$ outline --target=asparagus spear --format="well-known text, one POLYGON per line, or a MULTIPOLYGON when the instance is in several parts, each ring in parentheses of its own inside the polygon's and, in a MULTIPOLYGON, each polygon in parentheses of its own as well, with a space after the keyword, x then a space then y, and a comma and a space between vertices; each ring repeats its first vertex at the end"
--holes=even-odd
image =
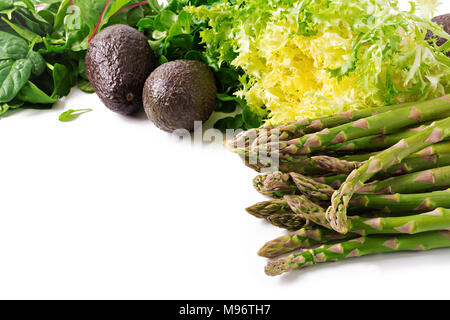
POLYGON ((418 251, 429 250, 439 248, 450 247, 450 231, 435 231, 411 235, 405 235, 374 237, 362 237, 346 241, 336 244, 324 245, 316 249, 311 249, 269 262, 265 269, 266 274, 272 276, 279 275, 292 270, 299 269, 319 263, 373 254, 403 251, 418 251))
POLYGON ((356 216, 351 217, 351 225, 350 232, 345 235, 340 234, 336 232, 319 226, 303 228, 289 233, 266 243, 257 253, 261 256, 271 258, 290 252, 297 249, 306 249, 315 245, 324 244, 333 241, 338 240, 355 238, 361 235, 388 234, 413 234, 430 231, 444 230, 450 228, 450 209, 438 208, 433 211, 417 215, 401 217, 390 217, 364 218, 356 216))
POLYGON ((297 230, 303 227, 307 224, 307 220, 301 215, 294 213, 291 209, 288 203, 285 199, 273 199, 275 200, 261 202, 254 205, 246 209, 248 213, 258 218, 261 218, 266 220, 270 223, 277 227, 289 230, 297 230))
MULTIPOLYGON (((432 153, 431 149, 427 148, 421 152, 410 156, 401 162, 391 166, 380 172, 376 176, 377 178, 388 177, 394 175, 400 175, 418 171, 421 171, 438 167, 450 165, 450 153, 442 154, 432 153)), ((311 157, 311 161, 314 162, 316 168, 330 173, 341 174, 349 174, 354 170, 362 166, 366 161, 362 162, 342 160, 338 158, 327 156, 317 156, 311 157)))
MULTIPOLYGON (((402 194, 427 192, 444 189, 450 187, 450 166, 441 167, 389 178, 385 180, 378 181, 374 181, 365 185, 361 188, 357 190, 357 194, 383 194, 404 193, 402 194)), ((286 181, 284 192, 281 193, 269 183, 266 177, 271 175, 262 175, 255 178, 257 180, 265 180, 265 183, 261 184, 254 183, 256 190, 265 195, 273 197, 281 197, 290 194, 301 194, 313 199, 320 201, 325 201, 330 200, 336 186, 339 187, 340 183, 344 182, 347 176, 343 175, 315 178, 312 179, 296 173, 290 173, 291 179, 286 181), (291 177, 295 176, 295 183, 291 177)))
POLYGON ((273 215, 280 215, 288 213, 292 214, 292 211, 285 199, 274 199, 269 201, 260 202, 246 209, 248 213, 258 218, 263 218, 265 219, 273 215))
POLYGON ((384 134, 391 133, 403 128, 417 124, 443 118, 450 116, 450 94, 449 95, 429 101, 419 102, 411 106, 396 109, 353 122, 329 129, 325 129, 318 133, 306 135, 302 137, 285 142, 281 142, 260 146, 255 151, 262 150, 274 153, 278 149, 279 158, 283 158, 287 155, 304 155, 323 150, 329 145, 338 144, 351 140, 380 133, 384 134))
POLYGON ((328 116, 316 119, 303 119, 276 126, 270 130, 258 135, 258 138, 253 140, 252 145, 252 149, 260 145, 272 142, 273 141, 287 141, 292 139, 299 138, 307 134, 318 132, 326 128, 332 128, 354 121, 374 115, 392 110, 394 108, 396 109, 411 105, 411 103, 406 104, 359 111, 350 111, 341 113, 336 115, 328 116))
POLYGON ((303 215, 285 213, 287 214, 285 214, 273 215, 266 218, 267 221, 273 225, 280 228, 292 231, 293 230, 297 230, 304 227, 308 225, 308 221, 304 219, 303 215))
POLYGON ((288 194, 294 194, 298 192, 297 186, 293 182, 290 174, 278 172, 274 172, 274 173, 266 175, 259 175, 254 178, 253 183, 256 190, 261 193, 268 196, 275 197, 282 197, 288 194))
POLYGON ((276 171, 287 172, 307 173, 311 175, 320 175, 326 173, 324 170, 318 167, 316 162, 312 161, 310 157, 304 156, 288 156, 283 159, 276 158, 278 163, 274 163, 274 155, 272 154, 264 155, 266 154, 257 154, 249 152, 245 150, 236 150, 237 153, 248 167, 258 172, 272 172, 276 171))
POLYGON ((382 195, 378 194, 360 195, 356 195, 350 200, 349 205, 353 208, 365 208, 382 210, 387 213, 396 212, 398 213, 403 212, 407 212, 431 210, 440 207, 445 207, 450 208, 450 188, 445 191, 439 191, 427 193, 415 194, 388 194, 382 195))
POLYGON ((346 179, 348 175, 342 174, 339 175, 331 176, 314 177, 313 180, 315 180, 315 181, 329 186, 335 189, 338 189, 346 179))
MULTIPOLYGON (((394 165, 379 173, 374 177, 379 178, 384 178, 395 175, 404 175, 410 173, 447 166, 450 166, 450 141, 445 141, 428 147, 408 157, 399 164, 394 165)), ((347 176, 341 174, 336 176, 318 177, 312 178, 320 182, 338 188, 345 180, 347 176)), ((362 159, 366 158, 369 159, 372 154, 365 155, 351 156, 344 158, 347 161, 354 161, 356 166, 357 159, 362 159)), ((364 160, 359 165, 359 166, 363 164, 364 160)), ((341 161, 337 159, 334 161, 341 161)), ((445 188, 446 184, 443 185, 445 188)))
MULTIPOLYGON (((276 226, 291 230, 296 228, 300 225, 304 225, 308 221, 327 228, 332 229, 326 218, 325 209, 320 205, 309 200, 307 197, 299 195, 288 195, 280 199, 275 199, 258 203, 248 208, 246 211, 258 218, 264 218, 276 226)), ((445 191, 441 191, 419 194, 386 194, 356 195, 349 201, 349 209, 357 210, 366 209, 382 210, 383 214, 401 214, 415 212, 421 212, 435 209, 441 207, 450 207, 450 189, 445 191)), ((355 219, 349 223, 349 231, 354 233, 355 219)))
POLYGON ((327 147, 327 151, 345 152, 368 151, 373 151, 382 150, 392 146, 399 142, 401 140, 409 137, 417 133, 426 129, 427 125, 421 125, 421 126, 414 128, 399 131, 399 132, 388 135, 384 135, 382 134, 364 137, 353 140, 347 141, 339 144, 331 145, 327 147))
POLYGON ((380 153, 366 162, 363 166, 351 173, 339 190, 334 193, 331 200, 331 206, 326 210, 327 218, 334 230, 343 233, 348 233, 348 228, 346 214, 348 203, 355 192, 359 189, 363 187, 364 183, 370 179, 376 174, 394 165, 399 163, 408 156, 433 144, 442 141, 450 136, 450 118, 434 122, 429 128, 422 131, 409 138, 401 140, 398 144, 380 153))
POLYGON ((294 214, 314 223, 318 225, 324 226, 330 229, 331 227, 328 222, 324 213, 325 209, 321 206, 309 200, 305 196, 297 195, 288 195, 284 197, 284 198, 294 214))
POLYGON ((326 184, 320 183, 315 180, 302 175, 297 173, 290 173, 291 178, 297 189, 300 194, 319 201, 325 201, 329 200, 334 191, 332 187, 326 184))
MULTIPOLYGON (((302 156, 291 156, 286 159, 280 159, 278 168, 274 168, 286 173, 290 172, 294 172, 311 175, 324 175, 328 173, 349 173, 350 169, 355 168, 360 166, 371 157, 375 156, 379 153, 370 153, 366 154, 360 154, 340 157, 336 158, 324 155, 320 155, 312 157, 302 156)), ((403 162, 388 168, 383 176, 395 174, 395 175, 418 171, 441 166, 450 165, 450 141, 445 141, 431 146, 420 152, 410 156, 403 162)), ((244 159, 246 165, 259 172, 269 169, 273 163, 269 160, 257 162, 261 158, 254 158, 253 164, 248 159, 244 159)), ((244 158, 250 153, 245 153, 244 158)))
POLYGON ((450 187, 450 166, 438 168, 417 172, 391 178, 381 181, 375 181, 360 187, 356 192, 360 194, 375 194, 410 193, 425 192, 442 189, 450 187))
POLYGON ((411 105, 414 103, 405 103, 405 104, 355 111, 352 110, 335 115, 323 117, 315 119, 302 119, 294 121, 276 126, 266 125, 260 128, 247 130, 239 134, 233 139, 227 142, 226 144, 231 150, 248 148, 251 143, 255 142, 259 144, 266 143, 272 141, 275 136, 279 141, 294 139, 310 133, 317 132, 326 128, 330 128, 354 121, 374 115, 396 109, 411 105))
POLYGON ((338 240, 350 239, 360 237, 359 235, 350 233, 344 235, 329 229, 318 226, 310 226, 289 233, 268 242, 258 251, 258 255, 267 258, 273 258, 298 249, 306 249, 318 245, 327 243, 338 240))
POLYGON ((330 173, 343 174, 349 174, 354 170, 360 167, 364 162, 342 160, 334 157, 322 155, 318 156, 311 157, 311 161, 315 163, 316 166, 322 170, 330 173))
POLYGON ((385 174, 381 174, 381 176, 392 175, 396 175, 403 174, 441 167, 450 165, 450 141, 445 141, 430 146, 422 150, 417 153, 410 156, 403 161, 399 164, 391 166, 385 170, 385 174))
POLYGON ((289 230, 297 230, 308 224, 308 220, 316 224, 324 226, 331 229, 326 218, 324 208, 310 201, 305 196, 286 196, 281 199, 272 199, 274 200, 260 202, 247 208, 246 211, 250 214, 258 218, 262 218, 277 227, 289 230))
POLYGON ((257 191, 265 195, 273 197, 282 197, 291 194, 301 194, 315 199, 324 201, 328 200, 335 190, 331 186, 317 181, 313 179, 294 172, 287 174, 276 172, 271 174, 257 176, 254 180, 254 186, 257 191))

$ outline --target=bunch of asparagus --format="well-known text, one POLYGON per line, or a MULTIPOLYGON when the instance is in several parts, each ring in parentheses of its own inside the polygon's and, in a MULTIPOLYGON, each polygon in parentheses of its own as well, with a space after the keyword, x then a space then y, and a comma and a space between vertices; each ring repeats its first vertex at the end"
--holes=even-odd
POLYGON ((450 247, 450 171, 450 94, 434 100, 345 113, 313 120, 307 119, 272 127, 268 126, 244 132, 228 142, 228 147, 241 156, 246 165, 260 172, 270 171, 254 178, 254 186, 260 193, 273 198, 247 208, 248 213, 292 232, 266 243, 259 251, 260 256, 276 259, 268 263, 266 270, 267 275, 275 275, 319 263, 370 254, 406 250, 425 250, 442 247, 450 247), (278 256, 290 253, 287 257, 278 256), (290 252, 300 250, 298 254, 290 252))

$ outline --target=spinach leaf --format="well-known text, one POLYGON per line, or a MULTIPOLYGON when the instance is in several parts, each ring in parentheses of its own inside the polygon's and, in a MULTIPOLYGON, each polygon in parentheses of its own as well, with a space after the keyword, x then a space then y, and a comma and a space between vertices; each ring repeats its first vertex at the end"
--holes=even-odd
POLYGON ((12 100, 19 92, 24 86, 27 82, 30 77, 32 69, 32 64, 30 60, 24 59, 20 59, 15 61, 11 60, 6 60, 0 61, 0 103, 8 102, 12 100))
POLYGON ((11 59, 16 60, 20 59, 25 58, 29 50, 28 42, 19 37, 13 35, 4 31, 0 31, 0 60, 11 59))
POLYGON ((62 97, 68 95, 73 85, 71 75, 67 67, 61 64, 58 63, 54 65, 52 74, 53 74, 54 87, 54 91, 52 95, 52 97, 57 98, 62 97))
POLYGON ((36 104, 52 104, 59 100, 56 98, 51 97, 44 92, 40 89, 33 83, 29 81, 23 86, 23 87, 18 94, 16 97, 22 101, 31 103, 36 104))
POLYGON ((10 28, 16 32, 16 33, 29 42, 38 43, 42 42, 42 37, 30 30, 22 26, 9 21, 6 18, 2 17, 1 19, 8 24, 10 28))
POLYGON ((40 75, 44 72, 46 65, 46 63, 42 56, 42 55, 37 52, 33 51, 31 51, 28 55, 27 59, 31 62, 32 66, 32 75, 36 77, 40 75))

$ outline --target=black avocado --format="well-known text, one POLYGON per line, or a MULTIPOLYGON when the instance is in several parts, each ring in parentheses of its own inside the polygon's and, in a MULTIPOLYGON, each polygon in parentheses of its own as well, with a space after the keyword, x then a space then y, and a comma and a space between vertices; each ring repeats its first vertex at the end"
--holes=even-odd
POLYGON ((214 75, 208 66, 202 62, 190 60, 177 60, 160 65, 148 78, 144 85, 143 96, 144 108, 148 116, 157 127, 165 131, 172 132, 177 129, 186 129, 192 132, 195 128, 194 121, 205 121, 210 117, 214 110, 216 101, 217 89, 214 75))
POLYGON ((156 56, 150 47, 146 38, 142 33, 126 25, 113 25, 103 30, 97 35, 93 39, 90 43, 86 57, 86 74, 95 91, 105 105, 110 109, 124 115, 128 115, 133 113, 142 107, 142 91, 145 81, 150 73, 156 68, 156 56))

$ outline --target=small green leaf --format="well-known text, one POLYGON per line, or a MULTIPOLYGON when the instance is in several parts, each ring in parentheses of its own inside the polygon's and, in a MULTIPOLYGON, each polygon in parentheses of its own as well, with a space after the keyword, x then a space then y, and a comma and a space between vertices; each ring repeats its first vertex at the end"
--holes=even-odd
POLYGON ((204 57, 202 53, 202 52, 196 50, 193 50, 189 51, 185 54, 184 59, 189 60, 195 60, 205 62, 206 59, 204 57))
POLYGON ((94 93, 94 90, 92 86, 88 80, 82 79, 78 84, 78 88, 82 91, 86 93, 94 93))
POLYGON ((31 51, 28 55, 28 58, 32 64, 32 68, 31 72, 33 76, 39 76, 45 71, 46 63, 41 54, 35 51, 31 51))
POLYGON ((2 20, 8 24, 16 33, 26 40, 30 42, 40 43, 43 42, 42 37, 26 28, 21 26, 22 25, 15 24, 2 17, 2 20))
POLYGON ((170 61, 163 55, 161 56, 160 57, 158 63, 161 65, 170 61))
POLYGON ((215 123, 214 128, 224 132, 228 129, 234 129, 234 130, 243 128, 244 124, 243 120, 242 115, 238 115, 235 117, 229 117, 223 118, 219 120, 215 123))
POLYGON ((52 95, 52 97, 62 97, 68 95, 72 87, 71 75, 69 71, 64 65, 57 63, 56 63, 52 71, 53 78, 54 84, 54 91, 52 95))
POLYGON ((243 107, 242 114, 243 120, 247 129, 257 128, 261 126, 262 122, 262 120, 260 116, 251 110, 249 106, 247 105, 243 107))
POLYGON ((36 104, 52 104, 56 102, 59 98, 55 98, 48 95, 33 83, 29 80, 23 87, 17 95, 18 96, 16 97, 22 101, 31 103, 36 104))
POLYGON ((76 109, 78 110, 69 109, 61 114, 59 118, 59 121, 64 122, 68 122, 72 121, 76 119, 82 114, 93 111, 92 109, 76 109))

